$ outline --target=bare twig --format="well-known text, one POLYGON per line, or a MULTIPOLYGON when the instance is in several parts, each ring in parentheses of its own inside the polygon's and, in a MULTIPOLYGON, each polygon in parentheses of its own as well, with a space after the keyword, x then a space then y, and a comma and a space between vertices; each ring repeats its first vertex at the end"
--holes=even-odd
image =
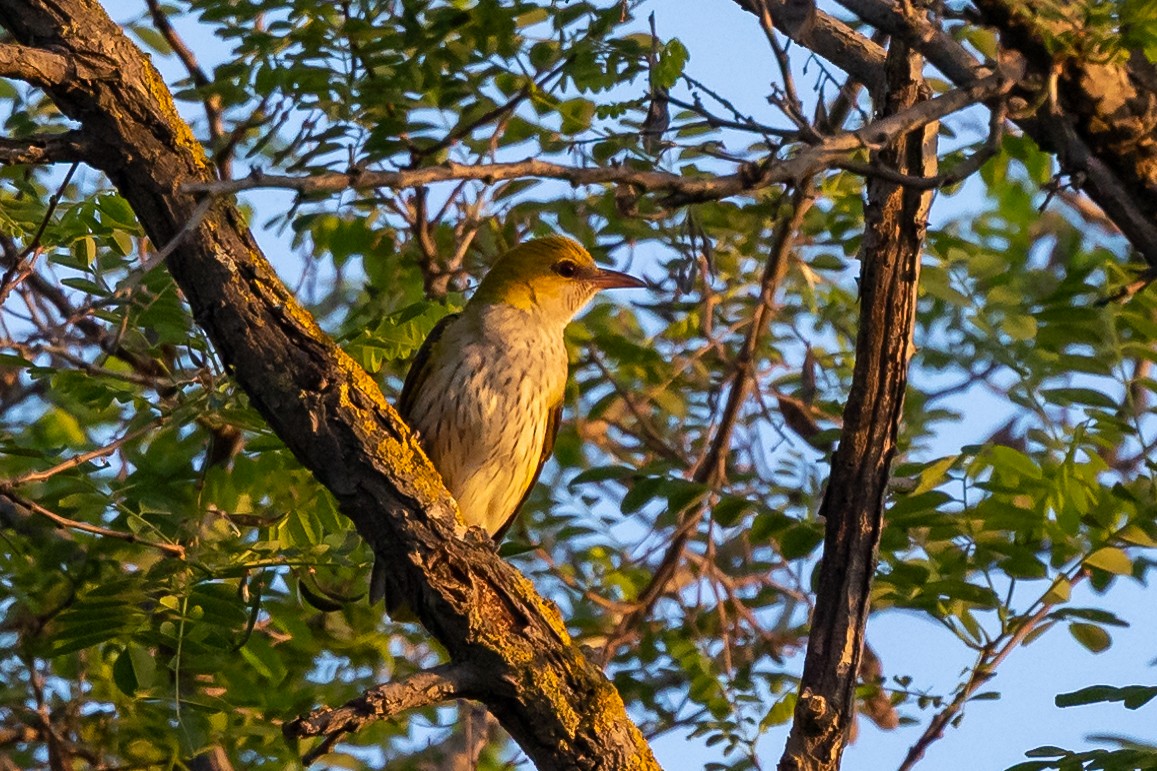
POLYGON ((156 542, 145 539, 133 533, 118 531, 65 517, 52 511, 37 503, 16 494, 4 486, 0 485, 0 500, 6 500, 11 504, 24 507, 51 521, 59 527, 146 546, 152 548, 179 559, 185 559, 185 547, 179 544, 156 542))
POLYGON ((417 187, 443 181, 476 180, 490 184, 503 180, 531 177, 562 179, 576 185, 623 184, 645 191, 666 193, 665 204, 671 206, 718 199, 754 192, 776 184, 802 182, 832 164, 834 160, 861 150, 882 148, 899 136, 976 103, 1001 95, 1014 84, 995 74, 853 131, 835 134, 783 161, 768 157, 756 162, 742 164, 734 174, 706 177, 687 177, 667 172, 640 170, 627 167, 576 167, 532 159, 514 162, 470 165, 449 162, 440 166, 398 171, 359 171, 301 176, 268 175, 259 172, 242 179, 184 185, 185 192, 224 195, 257 188, 284 188, 310 194, 376 187, 400 189, 417 187))
MULTIPOLYGON (((759 342, 774 309, 774 299, 786 270, 788 259, 800 226, 813 201, 810 181, 797 189, 793 197, 791 213, 781 219, 761 280, 759 301, 753 312, 747 335, 734 363, 731 386, 719 425, 705 453, 691 473, 693 481, 709 485, 721 484, 725 472, 724 462, 734 428, 755 372, 754 358, 759 342)), ((703 507, 697 505, 683 513, 682 520, 650 580, 640 593, 633 609, 622 617, 609 637, 601 655, 605 665, 639 622, 647 616, 675 574, 690 536, 703 513, 703 507)))
MULTIPOLYGON (((995 676, 995 670, 1046 618, 1054 606, 1043 601, 1041 607, 1022 621, 1018 627, 998 646, 1000 637, 983 648, 967 682, 959 691, 953 701, 944 707, 930 722, 925 730, 909 750, 897 771, 909 771, 924 755, 929 746, 943 736, 944 730, 961 711, 977 690, 995 676)), ((1072 585, 1084 577, 1083 566, 1079 566, 1072 575, 1061 576, 1072 585)))
POLYGON ((407 710, 442 703, 457 698, 468 698, 479 685, 479 679, 474 668, 468 664, 454 662, 417 672, 399 681, 380 685, 337 708, 320 708, 283 725, 283 733, 290 738, 323 737, 323 742, 305 755, 302 761, 307 765, 330 750, 343 735, 357 731, 370 722, 388 718, 407 710))
POLYGON ((44 214, 38 227, 31 240, 20 254, 17 261, 23 260, 39 248, 42 237, 60 201, 78 166, 78 162, 74 162, 69 168, 57 190, 50 198, 44 214))
POLYGON ((4 481, 0 481, 0 488, 9 490, 20 485, 42 482, 58 474, 84 464, 95 459, 107 456, 115 452, 126 443, 135 439, 152 430, 160 424, 161 420, 157 419, 136 430, 127 433, 107 445, 76 455, 52 467, 40 471, 28 472, 4 481))

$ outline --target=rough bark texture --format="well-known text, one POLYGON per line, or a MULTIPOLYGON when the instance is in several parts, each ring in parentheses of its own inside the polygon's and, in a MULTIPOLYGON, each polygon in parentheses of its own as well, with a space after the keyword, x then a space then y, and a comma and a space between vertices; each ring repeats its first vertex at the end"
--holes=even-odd
POLYGON ((1002 46, 1025 57, 1028 76, 1020 94, 1025 101, 1041 105, 1021 126, 1046 150, 1056 154, 1064 170, 1074 176, 1074 186, 1084 190, 1114 219, 1125 234, 1137 231, 1149 233, 1145 241, 1132 240, 1149 263, 1157 266, 1157 67, 1138 51, 1110 56, 1107 52, 1075 49, 1082 42, 1080 8, 1059 6, 1053 10, 1071 12, 1072 18, 1050 18, 1033 11, 1030 5, 999 0, 979 0, 975 3, 985 16, 985 20, 1000 30, 1002 46), (1067 39, 1075 41, 1067 46, 1059 41, 1067 39))
MULTIPOLYGON (((1157 266, 1157 117, 1157 70, 1141 55, 1109 57, 1100 52, 1066 49, 1056 43, 1063 34, 1076 41, 1085 40, 1079 3, 1071 6, 1072 18, 1046 18, 1030 4, 1000 0, 978 0, 976 4, 988 22, 1000 32, 1005 62, 1020 82, 1020 90, 1010 101, 1012 120, 1046 151, 1055 153, 1063 171, 1072 177, 1073 186, 1088 195, 1108 215, 1150 265, 1157 266), (1021 55, 1023 61, 1009 61, 1009 52, 1021 55)), ((899 39, 918 51, 958 87, 990 74, 992 67, 977 60, 968 49, 922 15, 907 12, 904 4, 878 0, 837 0, 878 31, 899 39)), ((877 59, 869 44, 829 51, 814 46, 821 37, 792 37, 833 62, 836 56, 853 59, 847 70, 866 83, 877 59)), ((786 0, 764 0, 775 17, 786 0)), ((816 26, 842 26, 839 21, 817 17, 816 26)), ((1068 6, 1054 3, 1048 7, 1055 14, 1068 6)))
POLYGON ((242 388, 279 436, 330 491, 381 557, 394 566, 391 577, 429 631, 445 646, 453 660, 476 667, 484 686, 469 695, 484 702, 540 768, 595 769, 657 768, 654 757, 613 687, 571 641, 555 608, 536 594, 529 582, 485 545, 454 537, 455 506, 440 479, 374 381, 327 337, 278 279, 230 201, 205 205, 181 191, 183 185, 213 180, 212 169, 156 70, 99 6, 90 0, 0 0, 0 23, 20 43, 70 60, 69 76, 41 83, 63 112, 80 123, 90 149, 86 160, 106 173, 134 209, 154 245, 162 246, 177 238, 166 262, 195 315, 242 388))
MULTIPOLYGON (((1047 21, 1029 4, 998 0, 977 0, 986 21, 1001 32, 1002 44, 1024 60, 1009 63, 1009 76, 1021 81, 1010 118, 1046 151, 1055 153, 1063 171, 1071 176, 1073 186, 1088 195, 1105 212, 1151 266, 1157 264, 1157 67, 1139 54, 1107 56, 1102 53, 1060 48, 1055 43, 1063 33, 1074 40, 1083 40, 1080 4, 1049 4, 1050 11, 1072 10, 1072 19, 1054 18, 1047 21)), ((877 44, 834 17, 817 11, 805 13, 799 9, 815 0, 734 0, 739 6, 759 16, 766 10, 781 33, 840 67, 853 78, 875 90, 881 79, 883 52, 877 44)), ((977 59, 969 49, 927 18, 908 12, 906 4, 880 0, 836 0, 875 30, 908 44, 960 88, 992 73, 992 66, 977 59)))
MULTIPOLYGON (((874 178, 869 184, 865 214, 867 229, 861 251, 861 310, 854 371, 840 442, 832 462, 832 472, 820 511, 826 524, 823 558, 795 718, 779 768, 783 771, 838 769, 855 708, 855 693, 883 513, 883 498, 896 445, 910 357, 921 249, 931 195, 874 178)), ((886 64, 886 95, 877 112, 893 114, 931 95, 921 76, 922 58, 898 42, 889 51, 886 64)), ((874 154, 876 164, 916 177, 935 174, 934 124, 906 136, 891 147, 874 154)))

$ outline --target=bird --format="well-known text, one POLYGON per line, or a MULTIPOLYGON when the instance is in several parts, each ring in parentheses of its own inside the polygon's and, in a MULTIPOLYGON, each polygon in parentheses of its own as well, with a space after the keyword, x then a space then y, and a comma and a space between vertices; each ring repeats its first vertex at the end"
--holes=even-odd
MULTIPOLYGON (((601 289, 647 287, 645 282, 629 274, 599 267, 587 249, 573 239, 557 235, 528 240, 511 248, 496 260, 460 313, 447 314, 430 332, 411 363, 396 406, 458 504, 464 525, 481 529, 497 543, 509 529, 552 452, 560 423, 569 368, 563 330, 601 289)), ((386 595, 385 569, 378 560, 371 584, 371 604, 386 595)), ((402 601, 386 596, 386 610, 394 619, 408 615, 402 601)))

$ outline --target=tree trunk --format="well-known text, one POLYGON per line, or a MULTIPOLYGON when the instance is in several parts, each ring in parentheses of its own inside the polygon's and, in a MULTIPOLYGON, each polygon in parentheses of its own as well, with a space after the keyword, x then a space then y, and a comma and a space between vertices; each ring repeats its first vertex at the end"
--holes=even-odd
MULTIPOLYGON (((931 194, 878 179, 869 180, 865 214, 867 229, 861 250, 861 311, 852 386, 843 416, 843 429, 820 512, 826 521, 824 551, 795 718, 779 771, 835 771, 838 767, 855 711, 855 694, 869 604, 869 592, 882 525, 884 495, 898 434, 911 351, 921 250, 931 194)), ((893 42, 885 63, 886 90, 876 112, 887 116, 930 97, 930 91, 921 77, 922 58, 902 43, 893 42)), ((891 147, 874 154, 873 163, 899 173, 919 177, 934 175, 936 123, 905 136, 891 147)))

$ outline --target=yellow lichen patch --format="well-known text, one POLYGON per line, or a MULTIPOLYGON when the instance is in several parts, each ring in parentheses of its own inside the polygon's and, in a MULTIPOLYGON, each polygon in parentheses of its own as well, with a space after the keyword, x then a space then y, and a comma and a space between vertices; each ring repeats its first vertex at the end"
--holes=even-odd
POLYGON ((514 571, 513 576, 517 589, 523 600, 528 600, 532 602, 540 617, 545 620, 560 643, 564 645, 571 645, 571 639, 563 618, 556 605, 538 594, 533 585, 521 572, 514 571))
POLYGON ((399 424, 403 423, 385 399, 377 385, 354 360, 336 348, 336 363, 340 372, 348 378, 337 383, 338 403, 347 416, 359 421, 362 434, 376 441, 372 449, 373 456, 383 461, 392 476, 406 479, 412 494, 425 504, 442 503, 451 500, 440 477, 411 436, 409 442, 398 442, 392 435, 383 431, 378 412, 364 409, 362 402, 351 397, 351 391, 370 398, 378 409, 393 414, 399 424))
POLYGON ((547 667, 530 672, 525 672, 523 676, 533 681, 533 690, 541 694, 550 703, 550 712, 559 722, 568 738, 573 738, 581 725, 582 721, 580 716, 570 703, 567 691, 554 669, 547 667))
POLYGON ((188 157, 207 179, 211 178, 210 165, 203 146, 195 137, 191 128, 178 112, 170 92, 162 77, 147 57, 139 55, 139 51, 126 40, 126 47, 138 53, 142 78, 141 84, 152 101, 155 108, 165 124, 170 129, 175 147, 186 152, 188 157))

